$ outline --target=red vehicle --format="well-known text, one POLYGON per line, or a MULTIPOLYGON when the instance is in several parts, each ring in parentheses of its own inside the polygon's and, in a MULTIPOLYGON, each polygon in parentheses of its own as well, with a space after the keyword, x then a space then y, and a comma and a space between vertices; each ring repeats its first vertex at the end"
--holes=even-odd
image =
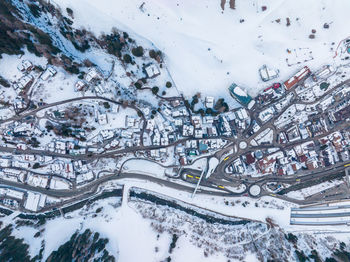
POLYGON ((273 88, 273 89, 277 89, 281 87, 281 84, 279 83, 274 83, 273 85, 265 89, 264 88, 264 92, 265 92, 273 88))

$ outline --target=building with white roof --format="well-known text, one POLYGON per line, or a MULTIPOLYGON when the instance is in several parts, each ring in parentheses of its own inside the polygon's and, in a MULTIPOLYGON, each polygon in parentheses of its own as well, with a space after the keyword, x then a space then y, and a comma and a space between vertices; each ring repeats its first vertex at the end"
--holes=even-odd
POLYGON ((75 84, 75 88, 74 86, 75 91, 81 91, 86 87, 86 83, 84 81, 80 80, 78 80, 75 84))
POLYGON ((146 73, 148 78, 153 78, 159 75, 160 75, 160 71, 156 65, 155 64, 151 64, 149 65, 144 67, 144 69, 146 73))
MULTIPOLYGON (((34 211, 34 212, 38 211, 39 207, 39 203, 42 196, 41 194, 28 191, 28 195, 24 205, 24 208, 30 211, 34 211)), ((46 198, 46 196, 44 196, 42 197, 46 198)))
POLYGON ((70 189, 70 185, 67 181, 56 177, 52 177, 51 181, 50 182, 50 188, 53 189, 58 189, 62 190, 65 189, 70 189))
POLYGON ((8 188, 0 188, 0 195, 7 197, 13 198, 21 200, 24 198, 24 192, 19 191, 8 188))
POLYGON ((31 62, 28 60, 24 60, 17 66, 18 70, 19 70, 23 72, 25 71, 29 71, 33 69, 33 65, 32 62, 31 62))
POLYGON ((48 80, 49 78, 54 76, 55 74, 56 76, 57 71, 52 67, 48 67, 41 76, 40 78, 44 81, 48 80))
POLYGON ((21 77, 18 81, 14 86, 15 90, 19 89, 23 89, 27 88, 31 86, 34 80, 33 76, 29 75, 24 75, 26 76, 21 77))
POLYGON ((102 79, 102 75, 96 68, 92 68, 85 76, 85 80, 89 83, 93 81, 93 80, 102 79))
POLYGON ((260 75, 261 79, 265 82, 273 79, 278 77, 280 71, 269 68, 265 65, 263 65, 259 70, 260 75))
POLYGON ((92 171, 89 171, 89 172, 81 174, 78 176, 77 176, 76 180, 77 184, 80 184, 85 182, 90 181, 94 178, 94 175, 92 171))
POLYGON ((214 97, 208 96, 205 98, 205 104, 206 108, 213 108, 214 106, 214 97))
POLYGON ((108 121, 107 114, 98 113, 98 122, 100 125, 104 125, 108 124, 108 121))
POLYGON ((0 167, 11 167, 11 161, 12 163, 11 159, 5 158, 0 158, 0 167))

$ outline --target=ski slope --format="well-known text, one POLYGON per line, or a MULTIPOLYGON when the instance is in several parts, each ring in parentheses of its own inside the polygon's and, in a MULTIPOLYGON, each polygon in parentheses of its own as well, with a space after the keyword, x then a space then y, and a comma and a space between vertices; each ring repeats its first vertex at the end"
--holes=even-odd
POLYGON ((280 80, 284 80, 294 73, 303 65, 305 60, 309 60, 306 64, 312 69, 316 69, 324 64, 331 64, 334 51, 339 41, 350 35, 348 17, 350 10, 350 1, 344 0, 311 0, 307 1, 299 0, 290 1, 284 0, 236 0, 236 10, 230 10, 228 0, 223 11, 218 0, 196 0, 192 1, 180 0, 151 0, 143 2, 142 0, 80 0, 76 1, 64 0, 55 0, 64 10, 67 6, 73 9, 75 18, 75 26, 90 29, 98 35, 102 32, 109 32, 113 26, 132 32, 150 41, 165 53, 167 66, 179 90, 189 96, 197 92, 218 96, 228 95, 227 88, 232 81, 246 88, 250 94, 254 95, 269 84, 261 81, 257 70, 264 64, 280 71, 280 80), (309 39, 312 29, 316 30, 315 39, 309 39), (330 24, 328 29, 322 28, 325 23, 330 24), (287 26, 287 17, 290 21, 290 26, 287 26), (262 11, 262 6, 266 6, 266 10, 262 11), (244 22, 239 21, 244 18, 244 22))

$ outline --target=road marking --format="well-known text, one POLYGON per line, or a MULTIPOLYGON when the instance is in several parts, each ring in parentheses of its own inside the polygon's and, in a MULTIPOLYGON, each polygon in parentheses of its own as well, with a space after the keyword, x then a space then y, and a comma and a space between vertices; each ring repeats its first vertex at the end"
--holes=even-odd
POLYGON ((207 169, 203 169, 201 173, 200 178, 199 178, 196 186, 192 194, 191 198, 194 198, 195 194, 197 191, 199 187, 199 186, 204 174, 205 174, 205 170, 207 169))

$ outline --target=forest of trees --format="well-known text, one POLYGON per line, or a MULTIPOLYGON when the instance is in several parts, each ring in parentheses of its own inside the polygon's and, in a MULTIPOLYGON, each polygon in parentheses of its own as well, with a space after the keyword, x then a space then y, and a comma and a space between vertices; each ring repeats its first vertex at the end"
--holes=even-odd
MULTIPOLYGON (((57 250, 52 252, 45 261, 50 262, 82 261, 87 261, 112 262, 116 261, 115 257, 106 250, 106 244, 108 243, 108 239, 100 237, 99 233, 86 229, 83 233, 77 231, 71 236, 70 240, 60 246, 57 250)), ((11 235, 13 229, 11 225, 10 225, 3 228, 0 232, 0 262, 39 262, 43 261, 43 253, 45 245, 43 244, 38 254, 32 258, 29 255, 29 246, 23 239, 19 239, 11 235)), ((32 237, 39 237, 39 233, 32 237)))
POLYGON ((83 233, 79 234, 79 232, 74 233, 68 241, 62 245, 47 258, 46 262, 67 261, 91 261, 112 262, 116 259, 105 249, 109 239, 104 238, 100 238, 99 232, 93 233, 87 228, 83 233))

